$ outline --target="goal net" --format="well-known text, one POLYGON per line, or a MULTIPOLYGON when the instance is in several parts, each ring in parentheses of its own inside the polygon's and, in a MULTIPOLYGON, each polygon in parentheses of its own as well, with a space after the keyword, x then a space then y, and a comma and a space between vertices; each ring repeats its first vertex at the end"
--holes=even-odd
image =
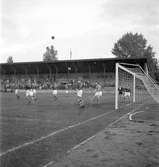
POLYGON ((115 84, 115 109, 120 109, 118 108, 128 105, 126 106, 133 104, 141 104, 152 101, 155 102, 159 103, 159 87, 151 77, 142 69, 140 65, 136 64, 118 63, 116 63, 116 67, 115 84))

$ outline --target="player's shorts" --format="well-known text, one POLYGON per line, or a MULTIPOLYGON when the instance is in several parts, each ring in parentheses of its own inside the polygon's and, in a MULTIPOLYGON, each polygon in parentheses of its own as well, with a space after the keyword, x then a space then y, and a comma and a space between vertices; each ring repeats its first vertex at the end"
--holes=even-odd
POLYGON ((53 95, 57 95, 57 90, 54 90, 52 91, 53 95))
POLYGON ((85 106, 84 101, 82 100, 80 100, 79 103, 80 108, 84 108, 85 106))
POLYGON ((36 90, 33 90, 33 94, 36 95, 36 90))
POLYGON ((130 97, 130 92, 124 92, 124 97, 130 97))
POLYGON ((33 91, 30 91, 30 96, 33 97, 34 95, 33 91))
POLYGON ((15 92, 15 95, 18 95, 18 90, 16 88, 15 92))
POLYGON ((102 95, 102 91, 97 91, 94 96, 97 97, 101 97, 102 95))
POLYGON ((26 91, 26 97, 29 97, 30 96, 30 92, 28 91, 26 91))
POLYGON ((82 96, 83 92, 84 91, 80 90, 77 92, 77 95, 80 99, 82 96))

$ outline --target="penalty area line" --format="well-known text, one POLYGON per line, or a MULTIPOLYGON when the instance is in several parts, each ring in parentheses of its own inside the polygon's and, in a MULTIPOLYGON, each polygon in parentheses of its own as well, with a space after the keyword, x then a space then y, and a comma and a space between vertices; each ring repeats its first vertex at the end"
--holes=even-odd
MULTIPOLYGON (((97 134, 101 132, 98 132, 98 133, 90 137, 83 141, 77 145, 75 145, 72 149, 67 151, 67 154, 74 150, 78 149, 78 148, 91 140, 95 137, 97 136, 97 134)), ((109 126, 107 127, 111 126, 119 121, 128 115, 130 113, 127 113, 125 114, 118 119, 107 125, 109 126)), ((48 166, 53 164, 53 161, 51 161, 49 162, 42 167, 48 167, 48 166)))
MULTIPOLYGON (((130 112, 123 115, 124 116, 118 117, 120 118, 116 120, 109 124, 108 123, 106 130, 109 126, 110 127, 121 120, 122 119, 126 117, 128 114, 129 116, 131 112, 134 112, 140 108, 142 106, 138 106, 138 107, 130 112)), ((101 132, 98 132, 98 133, 88 138, 77 145, 75 146, 70 150, 69 149, 68 153, 72 151, 71 150, 74 150, 78 148, 82 145, 86 143, 92 139, 99 133, 101 132)))
POLYGON ((11 121, 9 120, 21 121, 30 122, 34 121, 41 122, 39 121, 44 122, 51 122, 53 121, 49 119, 43 120, 31 118, 25 118, 11 117, 0 117, 0 121, 5 120, 6 121, 7 120, 11 121))
POLYGON ((77 123, 73 125, 70 125, 62 129, 60 129, 49 134, 45 136, 43 136, 37 139, 33 140, 29 142, 27 142, 18 146, 12 148, 7 150, 7 151, 0 153, 0 157, 12 152, 22 148, 36 143, 48 138, 60 133, 72 128, 77 127, 79 126, 87 123, 94 120, 107 115, 114 112, 114 110, 111 111, 107 113, 102 114, 95 117, 93 117, 89 119, 82 122, 77 123))
MULTIPOLYGON (((82 145, 93 139, 93 138, 97 136, 97 134, 101 132, 98 132, 98 133, 90 137, 80 143, 72 148, 69 152, 68 150, 68 153, 72 151, 73 150, 77 149, 82 145)), ((124 118, 129 114, 127 113, 125 114, 118 119, 107 125, 107 127, 111 127, 111 126, 119 121, 124 118)))

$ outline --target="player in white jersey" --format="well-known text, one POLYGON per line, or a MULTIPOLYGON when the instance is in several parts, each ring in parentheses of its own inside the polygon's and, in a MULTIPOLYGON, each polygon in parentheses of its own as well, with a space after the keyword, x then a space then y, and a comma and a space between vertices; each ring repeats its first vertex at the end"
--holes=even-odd
POLYGON ((28 102, 28 104, 30 104, 32 100, 31 97, 31 90, 27 87, 25 92, 25 96, 28 102))
POLYGON ((37 98, 36 95, 36 90, 31 89, 27 89, 26 92, 26 98, 28 102, 29 105, 32 101, 33 105, 37 99, 35 98, 37 98))
POLYGON ((34 89, 30 89, 30 97, 33 104, 35 103, 36 99, 36 90, 34 89))
POLYGON ((30 89, 30 96, 33 100, 34 94, 33 89, 30 89))
POLYGON ((34 102, 37 101, 37 92, 35 88, 31 91, 33 91, 33 96, 34 102))
POLYGON ((77 96, 77 102, 78 102, 82 99, 83 93, 83 92, 82 88, 80 88, 76 90, 77 96))
POLYGON ((57 92, 58 94, 57 89, 57 84, 55 82, 53 88, 52 92, 54 100, 55 100, 59 99, 57 97, 57 92))
POLYGON ((57 100, 57 89, 53 89, 52 92, 54 99, 57 100))
POLYGON ((68 88, 68 84, 65 84, 65 93, 68 94, 69 93, 68 88))
POLYGON ((19 90, 17 87, 15 90, 15 95, 17 99, 20 99, 19 90))
POLYGON ((77 94, 77 104, 78 104, 80 108, 84 108, 85 106, 85 102, 83 98, 83 90, 81 85, 77 90, 76 92, 77 94))
POLYGON ((94 95, 92 100, 93 102, 96 98, 97 101, 97 104, 99 104, 99 102, 102 96, 102 86, 98 83, 96 82, 95 94, 94 95))

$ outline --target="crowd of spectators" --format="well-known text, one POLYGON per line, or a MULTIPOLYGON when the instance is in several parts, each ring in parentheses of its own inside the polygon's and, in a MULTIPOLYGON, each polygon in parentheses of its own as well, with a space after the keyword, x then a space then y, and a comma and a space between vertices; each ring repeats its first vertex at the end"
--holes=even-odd
POLYGON ((99 81, 102 86, 114 86, 114 81, 109 79, 105 83, 103 79, 73 79, 63 78, 57 79, 50 77, 46 75, 46 76, 33 77, 29 77, 23 76, 24 77, 16 76, 3 76, 0 81, 0 85, 1 91, 12 91, 17 88, 20 89, 24 89, 27 87, 33 88, 41 90, 48 89, 52 89, 56 83, 57 90, 58 89, 75 89, 77 88, 79 84, 83 86, 83 88, 88 88, 93 87, 95 86, 95 82, 99 81))

